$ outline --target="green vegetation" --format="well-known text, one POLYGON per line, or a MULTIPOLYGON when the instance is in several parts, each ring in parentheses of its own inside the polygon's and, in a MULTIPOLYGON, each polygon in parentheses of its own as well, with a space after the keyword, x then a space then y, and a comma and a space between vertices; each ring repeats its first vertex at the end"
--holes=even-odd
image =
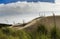
POLYGON ((52 31, 48 32, 48 30, 43 26, 45 25, 40 25, 36 31, 32 32, 28 32, 25 30, 15 30, 10 28, 4 27, 6 28, 0 28, 0 39, 60 39, 60 32, 57 28, 56 30, 56 27, 52 27, 54 28, 50 30, 52 31))

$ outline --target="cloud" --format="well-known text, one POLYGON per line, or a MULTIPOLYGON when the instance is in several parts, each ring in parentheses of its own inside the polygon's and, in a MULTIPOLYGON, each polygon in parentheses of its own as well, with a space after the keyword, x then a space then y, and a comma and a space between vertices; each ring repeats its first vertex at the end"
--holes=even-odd
MULTIPOLYGON (((33 19, 39 16, 38 15, 38 14, 43 11, 50 11, 54 11, 54 7, 56 9, 54 6, 56 5, 52 3, 40 2, 35 3, 33 2, 22 2, 18 1, 18 2, 6 4, 0 4, 0 21, 3 19, 5 19, 7 18, 11 24, 12 22, 13 21, 20 22, 20 20, 25 19, 27 21, 28 18, 29 20, 28 21, 33 19), (1 19, 1 18, 2 18, 2 19, 1 19)), ((60 6, 60 5, 59 4, 59 6, 60 6)), ((57 8, 57 10, 58 10, 58 9, 57 8)), ((52 12, 49 12, 50 13, 52 12)), ((47 13, 48 13, 48 12, 47 12, 47 13)))
POLYGON ((35 12, 46 11, 52 11, 52 5, 54 4, 46 3, 42 2, 44 3, 41 2, 40 4, 40 2, 36 3, 31 2, 33 3, 23 2, 17 2, 15 3, 4 4, 0 4, 0 13, 8 15, 9 13, 9 15, 12 14, 10 15, 16 14, 29 13, 35 12), (49 8, 49 9, 48 10, 48 8, 49 8))
POLYGON ((60 4, 60 0, 55 0, 56 5, 57 4, 60 4))

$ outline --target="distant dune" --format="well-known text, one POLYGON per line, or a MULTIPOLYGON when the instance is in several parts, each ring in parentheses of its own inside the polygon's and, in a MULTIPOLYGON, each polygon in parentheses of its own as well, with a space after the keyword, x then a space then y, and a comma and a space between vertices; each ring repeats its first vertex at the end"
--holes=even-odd
POLYGON ((25 25, 22 24, 22 25, 16 25, 16 27, 12 26, 13 28, 16 28, 16 29, 20 30, 20 29, 24 29, 28 31, 34 31, 34 30, 37 30, 38 27, 40 24, 43 24, 47 30, 51 30, 51 28, 53 28, 56 25, 56 28, 60 29, 60 16, 55 16, 55 18, 54 18, 54 16, 47 16, 47 17, 38 17, 38 18, 33 19, 33 20, 27 23, 25 25), (54 21, 54 19, 56 20, 54 21), (22 27, 19 27, 22 26, 22 27), (56 22, 54 23, 54 22, 56 22), (56 24, 55 24, 56 23, 56 24))
POLYGON ((41 24, 45 25, 45 26, 49 30, 54 27, 54 25, 56 25, 56 28, 58 28, 59 29, 60 28, 60 16, 55 16, 55 18, 54 18, 54 16, 43 17, 43 18, 40 17, 33 19, 32 21, 27 24, 27 25, 25 25, 25 27, 24 27, 26 30, 34 30, 37 29, 38 26, 41 24), (54 19, 55 19, 55 23, 54 23, 54 19), (56 23, 56 24, 55 24, 56 23))

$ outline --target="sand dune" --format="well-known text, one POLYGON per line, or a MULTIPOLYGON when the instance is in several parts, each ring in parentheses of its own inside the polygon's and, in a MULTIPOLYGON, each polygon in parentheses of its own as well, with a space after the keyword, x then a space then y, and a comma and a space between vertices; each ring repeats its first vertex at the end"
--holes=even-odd
MULTIPOLYGON (((52 16, 47 16, 49 17, 45 17, 41 18, 41 17, 36 18, 29 22, 23 27, 14 27, 17 28, 19 31, 21 29, 32 30, 32 31, 37 29, 37 27, 41 24, 45 25, 45 26, 48 30, 54 27, 54 17, 52 16)), ((60 16, 55 16, 55 18, 56 28, 60 28, 60 16)))

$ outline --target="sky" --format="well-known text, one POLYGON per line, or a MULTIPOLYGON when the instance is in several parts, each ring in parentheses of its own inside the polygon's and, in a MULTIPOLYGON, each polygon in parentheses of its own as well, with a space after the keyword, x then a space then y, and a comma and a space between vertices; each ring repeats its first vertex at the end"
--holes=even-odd
POLYGON ((60 1, 58 0, 0 0, 0 23, 4 23, 13 24, 14 22, 17 23, 23 23, 23 21, 24 19, 24 22, 28 22, 38 17, 39 17, 39 13, 41 13, 41 16, 44 12, 46 16, 52 15, 52 11, 54 11, 55 14, 58 15, 60 14, 60 2, 59 4, 60 1), (58 12, 58 13, 57 14, 57 12, 58 12))
POLYGON ((39 1, 44 2, 49 2, 54 3, 56 1, 52 0, 0 0, 0 3, 6 3, 4 4, 11 3, 19 1, 24 2, 22 1, 33 2, 41 2, 39 1))

